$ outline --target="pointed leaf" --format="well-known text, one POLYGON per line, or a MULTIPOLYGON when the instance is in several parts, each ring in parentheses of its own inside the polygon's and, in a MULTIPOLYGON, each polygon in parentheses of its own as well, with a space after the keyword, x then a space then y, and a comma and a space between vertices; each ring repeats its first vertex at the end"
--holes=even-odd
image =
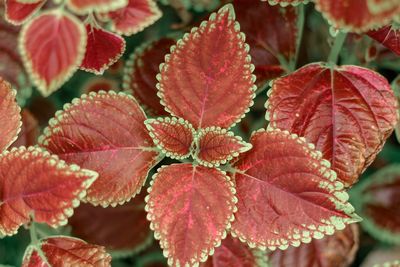
POLYGON ((335 230, 342 230, 348 224, 358 221, 358 216, 354 213, 354 209, 348 202, 348 195, 344 190, 343 184, 336 179, 336 173, 330 169, 329 161, 322 160, 321 153, 315 150, 313 145, 307 144, 304 138, 300 138, 293 134, 275 129, 269 129, 266 131, 262 130, 253 134, 251 138, 252 150, 242 155, 233 167, 237 169, 234 176, 238 200, 238 211, 235 215, 236 220, 232 223, 232 234, 248 242, 251 247, 257 246, 263 249, 275 250, 276 248, 285 249, 290 245, 299 246, 302 242, 307 243, 313 238, 321 239, 325 235, 332 235, 335 230))
POLYGON ((16 140, 19 133, 21 129, 21 124, 20 108, 16 102, 15 98, 16 92, 11 87, 11 85, 0 77, 0 132, 0 152, 6 149, 16 140))
POLYGON ((64 236, 58 236, 54 237, 50 237, 40 240, 38 246, 31 245, 27 249, 24 256, 22 267, 62 267, 75 266, 98 267, 107 267, 111 266, 111 256, 107 253, 103 247, 86 243, 85 241, 75 238, 64 236))
POLYGON ((147 200, 146 210, 148 211, 148 218, 151 222, 151 227, 155 232, 155 237, 160 240, 160 244, 164 251, 164 255, 168 258, 168 264, 175 266, 192 266, 201 261, 205 261, 208 256, 226 235, 225 230, 230 226, 230 222, 233 218, 233 214, 236 209, 235 205, 236 201, 233 184, 227 176, 221 171, 200 166, 189 164, 174 164, 160 168, 154 178, 147 200))
POLYGON ((196 128, 203 128, 211 126, 219 126, 223 128, 229 128, 243 117, 253 103, 254 92, 255 88, 254 82, 255 78, 252 74, 253 67, 248 54, 249 47, 244 41, 244 36, 240 31, 239 26, 236 20, 232 5, 227 5, 211 15, 209 21, 203 22, 199 28, 194 28, 190 34, 186 34, 171 50, 171 54, 167 56, 165 64, 160 65, 161 72, 157 77, 159 81, 159 95, 168 112, 175 116, 188 120, 196 128))
POLYGON ((305 4, 309 2, 309 0, 260 0, 263 1, 268 1, 268 3, 272 5, 276 5, 278 4, 284 7, 289 6, 287 5, 292 5, 305 4))
POLYGON ((393 25, 388 25, 379 29, 370 31, 368 33, 369 36, 379 42, 383 45, 388 48, 395 53, 400 56, 400 28, 397 27, 393 25))
POLYGON ((121 93, 99 91, 99 93, 91 93, 73 101, 65 106, 63 111, 56 113, 56 117, 49 122, 50 126, 44 130, 44 135, 39 138, 39 144, 52 153, 58 155, 67 162, 77 164, 85 168, 94 170, 99 173, 99 177, 93 185, 89 188, 86 200, 95 205, 100 205, 104 206, 122 204, 128 201, 140 191, 146 179, 148 172, 159 160, 159 154, 153 148, 153 143, 144 124, 146 118, 144 113, 132 96, 121 93))
POLYGON ((331 70, 329 66, 319 63, 315 63, 306 66, 285 77, 275 80, 269 93, 270 97, 267 104, 267 117, 273 127, 287 130, 300 136, 306 137, 307 141, 316 145, 317 149, 323 153, 323 157, 331 162, 333 168, 338 174, 338 178, 344 182, 347 187, 357 181, 358 177, 374 159, 381 149, 386 139, 390 136, 397 121, 397 102, 387 80, 376 72, 356 66, 345 66, 335 67, 331 70))
POLYGON ((62 86, 64 82, 68 80, 80 65, 83 58, 86 46, 86 31, 84 27, 78 19, 72 15, 63 11, 57 9, 44 12, 39 15, 25 24, 21 32, 20 43, 20 49, 25 66, 30 75, 31 79, 43 95, 47 96, 62 86))
POLYGON ((154 1, 155 0, 128 0, 128 4, 123 8, 110 12, 104 15, 111 23, 111 30, 121 35, 129 36, 141 31, 145 28, 151 25, 161 17, 161 12, 154 1))
POLYGON ((220 164, 224 164, 240 154, 247 151, 251 149, 251 144, 244 142, 240 136, 234 136, 234 133, 218 127, 210 127, 200 130, 200 131, 196 139, 196 143, 197 149, 195 156, 196 160, 200 163, 205 166, 211 167, 216 166, 217 168, 220 164))
POLYGON ((0 190, 0 234, 3 235, 11 235, 15 234, 20 226, 31 221, 32 216, 36 222, 42 223, 46 223, 54 227, 67 224, 67 218, 71 216, 73 212, 73 208, 79 205, 79 199, 84 196, 86 190, 97 177, 96 173, 92 171, 81 169, 75 165, 67 165, 56 157, 38 148, 31 147, 27 149, 22 147, 3 152, 0 156, 0 190))
POLYGON ((159 40, 145 45, 136 49, 127 62, 124 71, 124 77, 123 88, 132 94, 145 109, 147 111, 154 116, 169 115, 161 104, 160 99, 157 95, 157 90, 156 86, 157 82, 156 76, 159 72, 159 66, 164 60, 165 55, 170 51, 170 47, 175 44, 175 40, 171 38, 163 38, 159 40))
POLYGON ((5 0, 4 5, 5 3, 5 17, 7 21, 11 23, 16 25, 20 25, 24 23, 29 19, 43 6, 46 1, 47 0, 36 1, 35 3, 25 4, 21 3, 16 0, 5 0))
POLYGON ((276 250, 268 256, 270 267, 283 267, 296 265, 296 267, 307 267, 311 266, 332 267, 343 267, 350 266, 354 259, 359 246, 359 232, 356 224, 353 224, 341 231, 336 232, 334 235, 326 237, 320 240, 313 240, 308 244, 303 244, 298 247, 291 247, 284 251, 280 250, 276 250))
POLYGON ((128 0, 67 0, 66 2, 68 7, 73 11, 78 14, 88 14, 94 12, 107 12, 116 10, 124 7, 128 4, 128 0))
POLYGON ((18 136, 17 140, 12 144, 12 147, 16 147, 25 146, 27 147, 36 145, 39 134, 39 127, 38 122, 31 112, 29 110, 25 109, 21 112, 22 120, 22 124, 21 131, 18 136))
POLYGON ((81 65, 80 69, 100 75, 113 64, 121 57, 125 50, 125 41, 122 37, 118 35, 97 27, 90 24, 86 24, 87 38, 86 53, 81 65))
POLYGON ((170 117, 165 118, 149 119, 145 121, 146 126, 149 131, 149 133, 157 147, 163 151, 168 157, 182 159, 186 158, 190 156, 192 146, 194 139, 195 131, 192 125, 188 122, 180 118, 170 117))

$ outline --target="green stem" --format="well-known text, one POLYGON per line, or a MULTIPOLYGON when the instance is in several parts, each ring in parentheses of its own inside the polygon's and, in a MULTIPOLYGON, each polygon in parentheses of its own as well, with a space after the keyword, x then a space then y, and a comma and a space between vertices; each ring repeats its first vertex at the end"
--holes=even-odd
POLYGON ((30 233, 31 245, 37 245, 38 243, 38 239, 37 235, 35 222, 32 221, 32 222, 29 228, 30 233))
POLYGON ((296 67, 298 60, 300 49, 301 44, 304 30, 305 18, 305 14, 304 5, 302 4, 301 3, 298 7, 298 15, 297 28, 298 30, 296 44, 296 50, 294 59, 291 62, 290 67, 290 71, 293 72, 296 68, 296 67))
POLYGON ((341 50, 342 48, 347 35, 347 33, 339 31, 339 32, 336 37, 334 43, 332 47, 328 58, 328 62, 332 64, 336 64, 341 50))

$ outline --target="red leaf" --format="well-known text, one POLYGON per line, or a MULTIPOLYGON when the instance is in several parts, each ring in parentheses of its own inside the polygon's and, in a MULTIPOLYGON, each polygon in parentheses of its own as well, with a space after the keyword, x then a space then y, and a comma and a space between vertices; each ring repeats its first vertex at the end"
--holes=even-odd
POLYGON ((151 227, 155 232, 155 237, 160 240, 161 246, 164 250, 164 255, 169 258, 168 263, 174 266, 194 265, 201 261, 205 261, 208 256, 226 235, 225 230, 230 226, 230 222, 233 218, 233 214, 236 209, 235 205, 236 201, 233 184, 227 176, 219 170, 189 164, 174 164, 160 168, 154 178, 147 200, 146 210, 148 211, 148 218, 151 222, 151 227))
POLYGON ((234 136, 234 133, 218 127, 209 127, 200 131, 198 135, 196 140, 197 150, 195 156, 196 160, 203 165, 210 167, 216 166, 217 168, 220 164, 224 164, 232 159, 237 156, 241 153, 245 152, 251 149, 252 145, 243 141, 241 137, 237 136, 234 136))
POLYGON ((39 245, 32 245, 28 247, 25 253, 22 265, 22 267, 63 267, 74 266, 97 267, 106 267, 111 266, 111 256, 107 253, 103 247, 86 243, 85 241, 75 238, 64 236, 58 236, 56 237, 50 237, 40 240, 39 245))
POLYGON ((388 24, 392 19, 400 10, 400 6, 397 0, 343 0, 339 1, 325 0, 315 0, 316 8, 337 28, 355 32, 362 32, 388 24))
POLYGON ((119 84, 118 81, 110 78, 106 78, 103 76, 96 76, 89 78, 83 85, 81 91, 82 92, 86 94, 88 94, 91 92, 95 92, 104 91, 108 92, 109 91, 116 91, 120 90, 119 84))
POLYGON ((166 63, 160 66, 161 73, 157 77, 159 81, 159 95, 167 110, 173 115, 188 120, 196 128, 204 128, 210 126, 219 126, 223 128, 229 128, 243 117, 253 103, 254 92, 255 88, 254 82, 255 78, 252 74, 253 67, 250 62, 250 58, 248 54, 248 46, 244 41, 244 35, 240 33, 238 25, 235 21, 235 14, 231 5, 226 5, 219 10, 217 14, 213 13, 208 21, 203 22, 199 28, 194 28, 190 34, 186 34, 171 50, 171 54, 166 57, 166 63))
POLYGON ((138 48, 130 57, 129 61, 127 61, 124 71, 124 81, 123 86, 125 90, 131 92, 143 107, 153 115, 157 116, 168 115, 161 104, 160 99, 157 95, 158 91, 156 87, 157 81, 156 76, 159 72, 159 66, 164 60, 165 55, 170 51, 170 47, 175 44, 175 40, 171 38, 162 38, 162 39, 138 48))
POLYGON ((11 87, 11 85, 0 77, 0 132, 0 152, 6 149, 16 140, 19 133, 21 129, 21 124, 20 108, 16 102, 15 98, 16 92, 11 87))
POLYGON ((270 97, 267 104, 267 117, 271 122, 271 126, 282 129, 288 130, 293 133, 306 137, 307 141, 316 145, 317 149, 323 152, 323 157, 331 162, 333 168, 338 174, 339 179, 349 186, 356 182, 358 177, 373 160, 382 147, 386 139, 390 136, 397 121, 397 101, 386 79, 373 71, 355 66, 348 66, 334 67, 332 71, 329 66, 319 63, 308 65, 285 77, 275 80, 269 93, 270 97))
POLYGON ((341 231, 336 232, 334 235, 326 237, 320 240, 313 240, 308 244, 303 244, 298 247, 291 247, 284 251, 278 250, 274 251, 268 256, 270 265, 272 267, 284 267, 289 266, 304 267, 315 266, 338 267, 343 267, 350 266, 354 259, 359 246, 359 232, 356 224, 353 224, 341 231))
POLYGON ((19 1, 15 0, 5 0, 4 5, 5 3, 5 19, 9 22, 15 25, 20 25, 24 23, 28 20, 43 6, 46 1, 47 0, 40 0, 30 3, 20 3, 19 1))
POLYGON ((237 13, 237 19, 240 23, 242 31, 246 34, 246 40, 251 47, 250 52, 255 68, 255 73, 257 77, 257 83, 261 84, 271 79, 281 76, 285 71, 285 66, 281 66, 278 57, 282 57, 288 64, 295 56, 296 51, 297 27, 297 17, 296 9, 292 7, 283 8, 279 6, 271 6, 258 0, 235 0, 234 3, 237 13))
POLYGON ((305 4, 309 2, 309 0, 260 0, 263 1, 268 1, 268 3, 272 5, 276 5, 278 4, 284 7, 289 6, 287 5, 292 5, 305 4))
POLYGON ((389 247, 382 246, 381 248, 375 249, 367 255, 361 266, 364 267, 398 267, 400 264, 399 258, 400 252, 400 247, 393 247, 387 248, 389 247))
POLYGON ((395 27, 394 25, 388 25, 379 29, 370 31, 368 33, 369 36, 379 42, 383 45, 388 48, 395 53, 400 56, 400 29, 395 27))
POLYGON ((235 215, 236 220, 232 223, 232 234, 248 242, 251 247, 256 246, 273 250, 277 248, 286 249, 289 245, 298 246, 303 242, 308 243, 313 238, 320 239, 325 235, 332 235, 334 231, 344 229, 345 225, 358 221, 359 217, 354 213, 354 209, 348 202, 348 195, 344 190, 343 184, 336 179, 336 173, 330 169, 330 162, 321 159, 321 153, 315 150, 313 145, 307 144, 304 138, 299 138, 295 135, 275 129, 270 129, 266 131, 258 131, 251 136, 252 150, 242 155, 233 167, 237 169, 234 176, 238 200, 238 211, 235 215))
POLYGON ((39 136, 39 127, 38 122, 31 112, 29 110, 25 109, 21 112, 22 118, 22 124, 21 131, 18 136, 17 140, 12 144, 12 147, 16 147, 25 146, 27 147, 36 145, 38 136, 39 136))
POLYGON ((86 31, 84 27, 78 19, 68 13, 58 9, 45 12, 31 20, 24 26, 21 32, 20 43, 20 47, 25 66, 29 73, 32 80, 44 96, 49 95, 63 85, 64 82, 68 80, 81 64, 86 46, 86 31))
POLYGON ((166 118, 149 119, 145 121, 146 126, 149 131, 149 133, 157 147, 163 151, 168 157, 182 159, 189 157, 191 153, 192 147, 194 140, 195 131, 192 125, 186 121, 180 118, 180 119, 173 117, 164 117, 166 118))
POLYGON ((15 234, 20 226, 31 221, 31 216, 33 216, 35 221, 41 223, 46 223, 54 227, 67 224, 67 218, 71 216, 73 212, 73 208, 79 205, 79 199, 85 194, 87 189, 97 177, 96 173, 92 171, 81 169, 75 165, 69 166, 55 156, 51 156, 49 153, 33 147, 28 148, 20 147, 4 152, 0 156, 0 189, 0 235, 11 235, 15 234))
POLYGON ((128 4, 128 0, 67 0, 66 2, 69 8, 73 11, 78 14, 86 14, 94 12, 107 12, 116 10, 124 7, 128 4))
POLYGON ((74 215, 70 218, 69 223, 72 227, 72 233, 76 236, 85 240, 90 243, 101 245, 106 247, 106 249, 118 255, 124 255, 139 251, 146 247, 152 239, 153 235, 149 227, 149 222, 146 218, 146 213, 144 209, 144 194, 142 193, 128 203, 113 208, 111 207, 105 208, 99 207, 95 207, 89 204, 81 204, 78 208, 74 210, 74 215))
POLYGON ((89 189, 86 200, 95 205, 100 205, 104 206, 122 204, 128 201, 140 191, 146 179, 148 172, 159 160, 159 154, 154 150, 152 140, 148 134, 144 122, 146 118, 144 113, 133 97, 122 93, 108 92, 102 92, 84 95, 79 99, 72 100, 72 104, 66 105, 64 111, 57 113, 55 118, 50 121, 50 126, 44 130, 44 136, 39 138, 39 143, 49 151, 59 156, 67 162, 74 163, 85 168, 94 170, 99 173, 99 177, 89 189))
POLYGON ((160 18, 162 14, 154 1, 155 0, 128 0, 128 5, 125 7, 105 14, 105 17, 110 20, 111 24, 111 30, 121 35, 125 35, 129 36, 141 31, 152 24, 160 18))
POLYGON ((121 57, 125 50, 125 41, 122 37, 118 35, 97 27, 90 24, 86 24, 87 38, 86 53, 81 65, 80 69, 100 75, 113 64, 121 57))

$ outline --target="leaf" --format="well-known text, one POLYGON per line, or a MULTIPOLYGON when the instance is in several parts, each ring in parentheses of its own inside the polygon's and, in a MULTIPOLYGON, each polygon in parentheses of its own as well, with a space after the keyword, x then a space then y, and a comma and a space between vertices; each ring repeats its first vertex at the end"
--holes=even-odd
POLYGON ((360 33, 366 31, 388 24, 398 13, 400 11, 400 7, 397 0, 344 0, 340 1, 322 0, 315 0, 316 7, 332 25, 336 28, 348 31, 356 32, 360 33), (357 9, 357 13, 353 11, 357 9))
POLYGON ((256 0, 235 0, 234 4, 237 14, 237 19, 241 26, 242 31, 246 34, 246 40, 250 47, 250 54, 252 57, 252 61, 255 66, 255 74, 257 77, 257 84, 260 85, 271 79, 279 77, 285 72, 288 65, 295 57, 297 38, 297 23, 298 15, 296 9, 292 7, 283 8, 279 6, 271 6, 267 3, 256 0))
POLYGON ((282 6, 283 7, 287 7, 289 5, 296 5, 294 6, 301 4, 306 4, 310 1, 308 0, 260 0, 263 1, 268 1, 268 3, 272 5, 276 5, 278 4, 282 6))
POLYGON ((309 243, 312 238, 320 239, 325 235, 332 235, 335 231, 344 229, 347 224, 359 221, 359 217, 354 213, 354 209, 348 202, 348 195, 344 190, 344 186, 336 177, 336 173, 330 169, 330 162, 322 160, 321 153, 315 150, 313 145, 307 144, 304 138, 300 138, 285 131, 270 128, 266 131, 261 129, 253 134, 250 141, 253 146, 252 150, 243 154, 233 166, 237 170, 233 176, 236 183, 238 202, 238 211, 235 215, 235 220, 232 225, 232 234, 247 242, 252 247, 267 248, 271 250, 278 248, 283 250, 290 246, 298 246, 302 243, 309 243))
POLYGON ((94 76, 85 81, 80 91, 85 94, 88 94, 92 92, 107 91, 105 92, 112 91, 116 91, 120 90, 119 84, 118 81, 110 78, 106 78, 103 76, 94 76))
POLYGON ((100 176, 89 189, 87 195, 86 200, 92 204, 104 206, 122 204, 134 197, 141 189, 151 168, 160 160, 159 153, 154 150, 152 140, 148 134, 144 122, 146 118, 144 113, 132 96, 121 93, 99 91, 101 92, 82 95, 80 99, 73 100, 71 104, 67 104, 62 112, 58 112, 55 117, 49 122, 50 126, 44 130, 44 135, 39 138, 40 145, 69 163, 74 163, 85 168, 97 171, 100 176))
POLYGON ((146 219, 146 213, 144 209, 144 194, 142 193, 128 203, 115 207, 110 207, 106 208, 100 207, 95 207, 89 204, 82 204, 74 211, 74 215, 70 218, 69 223, 72 228, 72 233, 76 236, 90 243, 97 244, 106 247, 107 250, 117 255, 127 255, 138 252, 147 247, 152 240, 152 233, 149 227, 149 223, 146 219))
POLYGON ((34 2, 36 3, 23 4, 16 0, 6 0, 4 1, 5 9, 5 19, 9 22, 15 25, 20 25, 24 23, 28 20, 43 6, 46 1, 45 0, 41 0, 34 2))
POLYGON ((21 129, 21 124, 20 108, 16 102, 15 97, 16 91, 11 88, 11 85, 0 77, 0 132, 0 152, 6 149, 16 140, 19 133, 21 129))
MULTIPOLYGON (((397 100, 398 106, 398 111, 400 115, 400 75, 399 75, 392 81, 391 85, 392 89, 397 100)), ((397 141, 400 143, 400 121, 399 119, 395 128, 395 133, 397 141)))
POLYGON ((87 189, 97 177, 96 173, 92 171, 81 169, 75 165, 67 165, 56 157, 38 148, 32 147, 27 148, 22 147, 3 152, 0 156, 0 186, 1 190, 0 201, 0 235, 15 235, 20 226, 31 221, 32 216, 35 222, 46 223, 53 227, 56 227, 67 223, 67 218, 71 216, 74 208, 79 205, 79 201, 85 194, 87 189))
POLYGON ((22 267, 37 267, 41 266, 45 267, 49 266, 56 267, 81 266, 92 267, 106 267, 111 266, 111 256, 107 253, 103 247, 86 243, 85 241, 75 238, 64 236, 55 236, 42 239, 38 245, 30 245, 27 249, 24 256, 22 267))
POLYGON ((389 265, 391 264, 400 264, 399 258, 400 252, 400 247, 395 247, 387 248, 388 247, 386 247, 375 249, 371 252, 370 252, 362 263, 361 267, 397 267, 400 265, 389 265), (388 264, 388 265, 385 265, 385 263, 388 264))
POLYGON ((182 159, 189 157, 191 153, 192 147, 194 140, 195 131, 192 125, 188 122, 180 118, 171 117, 164 117, 166 118, 149 119, 145 121, 145 123, 150 135, 152 138, 155 145, 165 154, 169 157, 173 158, 182 159))
POLYGON ((366 230, 375 238, 382 241, 396 244, 400 244, 400 210, 397 208, 400 203, 400 164, 394 164, 379 170, 367 179, 362 181, 355 189, 354 196, 354 203, 358 211, 364 219, 362 223, 363 228, 366 230))
POLYGON ((370 37, 377 41, 395 53, 400 56, 400 29, 393 25, 387 25, 379 29, 373 30, 372 30, 367 33, 369 37, 370 37))
POLYGON ((25 146, 25 147, 32 146, 36 145, 38 136, 39 136, 39 127, 38 122, 31 112, 29 110, 25 109, 21 111, 22 120, 22 124, 21 131, 18 136, 17 140, 12 144, 12 147, 16 147, 25 146))
POLYGON ((305 267, 313 266, 330 267, 343 267, 350 266, 354 259, 359 246, 359 231, 356 224, 353 224, 341 231, 336 232, 334 235, 326 237, 320 240, 313 240, 308 244, 303 244, 298 247, 291 247, 284 251, 280 250, 277 250, 268 255, 270 267, 284 267, 288 266, 305 267))
POLYGON ((171 38, 163 38, 159 40, 145 45, 136 49, 127 62, 124 69, 123 88, 134 96, 143 107, 153 115, 158 116, 169 115, 161 104, 160 99, 157 95, 157 90, 156 86, 157 82, 156 76, 159 72, 159 66, 164 60, 164 56, 170 51, 170 47, 175 44, 175 40, 171 38))
POLYGON ((267 110, 267 117, 272 127, 283 129, 295 134, 306 137, 307 141, 316 145, 317 149, 323 153, 323 157, 332 163, 332 167, 337 173, 340 180, 344 182, 346 186, 350 186, 357 181, 359 175, 369 166, 381 149, 386 139, 390 136, 397 121, 397 103, 389 84, 384 77, 373 71, 355 66, 330 67, 322 63, 315 63, 306 66, 285 77, 275 80, 269 93, 270 97, 266 104, 267 110))
POLYGON ((90 24, 86 24, 87 38, 86 53, 81 65, 80 64, 80 69, 99 75, 103 74, 105 70, 109 68, 113 64, 122 56, 125 50, 125 40, 120 36, 111 32, 109 32, 103 29, 90 24))
POLYGON ((224 164, 240 154, 247 151, 251 149, 251 144, 244 142, 240 136, 234 136, 234 133, 218 127, 208 127, 210 128, 201 129, 196 139, 197 150, 195 155, 195 159, 201 164, 208 167, 217 167, 221 164, 224 164))
POLYGON ((47 96, 54 92, 66 82, 78 68, 83 59, 86 46, 86 30, 79 20, 74 16, 66 12, 57 9, 44 12, 29 21, 22 29, 20 39, 20 50, 24 63, 32 81, 36 85, 43 96, 47 96))
POLYGON ((168 257, 168 265, 179 266, 192 266, 201 261, 205 261, 208 257, 226 236, 226 231, 234 217, 236 198, 233 184, 224 173, 216 169, 211 169, 201 166, 194 166, 190 163, 185 164, 174 164, 160 168, 154 177, 148 198, 146 196, 148 217, 151 222, 151 227, 155 232, 155 238, 160 240, 160 244, 164 251, 164 256, 168 257))
POLYGON ((255 86, 254 84, 255 78, 252 74, 253 67, 248 53, 249 47, 244 41, 244 34, 240 33, 239 26, 236 20, 232 5, 226 5, 217 12, 211 15, 209 21, 202 22, 199 28, 193 28, 190 34, 187 34, 171 48, 171 54, 166 56, 166 62, 160 66, 160 74, 156 76, 159 81, 158 85, 161 102, 173 116, 180 117, 188 121, 196 128, 205 128, 211 126, 218 126, 224 128, 229 128, 243 117, 253 103, 255 86))
POLYGON ((154 1, 155 0, 128 0, 128 4, 123 8, 110 12, 104 15, 111 23, 111 31, 121 35, 129 36, 141 31, 145 28, 151 25, 160 18, 162 14, 154 1))
POLYGON ((107 12, 116 10, 124 7, 128 4, 128 0, 67 0, 66 3, 69 8, 75 13, 82 15, 84 14, 88 14, 94 12, 107 12))

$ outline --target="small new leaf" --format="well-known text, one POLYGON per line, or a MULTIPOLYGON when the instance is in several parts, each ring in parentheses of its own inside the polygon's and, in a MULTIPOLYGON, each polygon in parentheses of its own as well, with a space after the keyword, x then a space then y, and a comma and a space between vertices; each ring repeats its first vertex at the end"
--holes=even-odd
POLYGON ((372 38, 380 43, 395 53, 400 56, 400 28, 397 26, 393 25, 387 25, 381 28, 374 30, 369 31, 367 34, 372 38))

